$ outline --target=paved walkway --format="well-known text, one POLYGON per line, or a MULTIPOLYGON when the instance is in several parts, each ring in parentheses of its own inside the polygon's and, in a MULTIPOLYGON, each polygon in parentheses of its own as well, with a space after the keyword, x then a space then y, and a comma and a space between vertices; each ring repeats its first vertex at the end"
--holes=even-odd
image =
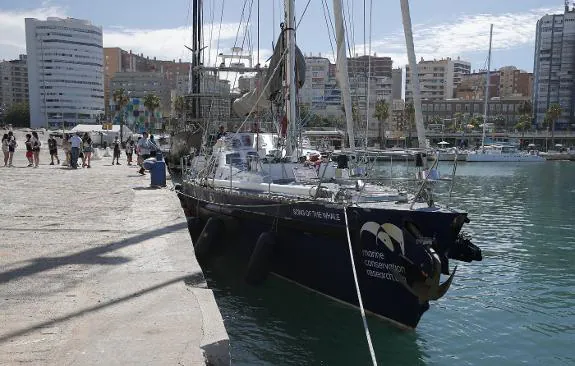
POLYGON ((135 167, 111 165, 111 158, 93 161, 91 169, 72 170, 59 166, 50 166, 46 151, 42 151, 40 168, 27 168, 21 139, 20 147, 15 156, 13 168, 0 168, 0 364, 77 365, 186 365, 229 364, 229 340, 211 290, 207 289, 204 277, 194 255, 184 215, 174 192, 169 189, 149 189, 149 176, 140 176, 135 167))

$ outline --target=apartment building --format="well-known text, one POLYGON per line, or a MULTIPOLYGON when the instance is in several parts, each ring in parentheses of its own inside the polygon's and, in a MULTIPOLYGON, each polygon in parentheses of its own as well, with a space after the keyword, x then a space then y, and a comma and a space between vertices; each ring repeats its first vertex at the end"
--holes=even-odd
POLYGON ((104 112, 104 97, 102 28, 91 24, 90 21, 70 18, 63 19, 50 16, 46 21, 33 18, 25 18, 26 40, 31 128, 52 127, 75 124, 95 123, 104 112))
MULTIPOLYGON (((455 90, 460 83, 464 75, 469 74, 471 70, 471 64, 458 58, 455 60, 448 58, 437 60, 425 60, 422 58, 418 65, 418 72, 422 99, 433 100, 443 100, 455 97, 455 90)), ((405 92, 405 100, 412 101, 413 97, 411 73, 409 65, 406 65, 405 92)))
POLYGON ((14 60, 0 62, 0 108, 7 109, 11 107, 12 105, 22 103, 28 103, 28 83, 27 60, 27 55, 20 55, 18 59, 14 60))
POLYGON ((562 115, 556 123, 556 129, 567 129, 570 125, 575 128, 575 106, 573 102, 575 94, 575 8, 571 8, 567 5, 563 14, 545 15, 537 22, 534 59, 534 74, 533 97, 534 118, 537 125, 542 126, 545 118, 545 114, 550 105, 557 103, 562 107, 562 115))

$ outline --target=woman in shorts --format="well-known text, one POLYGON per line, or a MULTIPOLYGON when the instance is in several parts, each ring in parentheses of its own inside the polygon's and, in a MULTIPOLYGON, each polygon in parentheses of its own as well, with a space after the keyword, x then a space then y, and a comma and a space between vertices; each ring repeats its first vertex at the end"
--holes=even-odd
POLYGON ((83 161, 83 167, 91 168, 91 157, 93 150, 91 137, 87 134, 84 137, 82 146, 83 156, 84 156, 83 161))

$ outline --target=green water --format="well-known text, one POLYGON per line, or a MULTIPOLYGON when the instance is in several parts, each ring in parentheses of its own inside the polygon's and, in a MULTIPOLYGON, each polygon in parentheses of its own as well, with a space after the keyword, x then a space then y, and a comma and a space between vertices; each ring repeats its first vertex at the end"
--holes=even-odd
MULTIPOLYGON (((433 303, 414 332, 400 331, 375 318, 369 317, 368 321, 378 361, 382 365, 562 365, 575 364, 575 213, 575 162, 546 162, 525 164, 489 163, 460 164, 453 196, 454 206, 467 210, 472 222, 465 227, 483 251, 484 262, 460 263, 452 288, 442 300, 433 303)), ((231 341, 233 365, 370 365, 370 360, 359 311, 334 302, 272 276, 263 287, 255 288, 245 285, 241 276, 240 264, 223 259, 207 272, 210 287, 214 289, 231 341)))

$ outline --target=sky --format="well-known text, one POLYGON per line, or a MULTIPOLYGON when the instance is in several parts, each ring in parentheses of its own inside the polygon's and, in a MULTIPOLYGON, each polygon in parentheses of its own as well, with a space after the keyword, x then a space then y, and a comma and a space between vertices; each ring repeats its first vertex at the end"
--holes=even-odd
MULTIPOLYGON (((486 68, 489 43, 489 24, 494 24, 492 69, 510 65, 532 72, 536 21, 544 15, 563 12, 565 2, 558 0, 410 0, 416 59, 460 58, 471 62, 473 71, 486 68)), ((51 16, 87 19, 104 29, 104 47, 118 47, 160 59, 189 61, 192 57, 183 45, 191 45, 192 0, 0 0, 0 60, 16 58, 26 51, 24 17, 44 18, 51 16)), ((253 49, 254 59, 258 57, 263 64, 269 56, 283 17, 283 0, 204 0, 204 40, 210 46, 205 54, 205 64, 216 64, 216 54, 229 51, 234 45, 253 49)), ((353 53, 360 55, 368 53, 392 57, 394 67, 404 67, 407 61, 399 0, 343 0, 348 38, 353 53)), ((333 33, 326 23, 333 19, 331 0, 296 0, 296 15, 299 22, 297 30, 297 44, 306 55, 323 56, 333 59, 333 33), (324 3, 329 7, 326 14, 324 3)))

